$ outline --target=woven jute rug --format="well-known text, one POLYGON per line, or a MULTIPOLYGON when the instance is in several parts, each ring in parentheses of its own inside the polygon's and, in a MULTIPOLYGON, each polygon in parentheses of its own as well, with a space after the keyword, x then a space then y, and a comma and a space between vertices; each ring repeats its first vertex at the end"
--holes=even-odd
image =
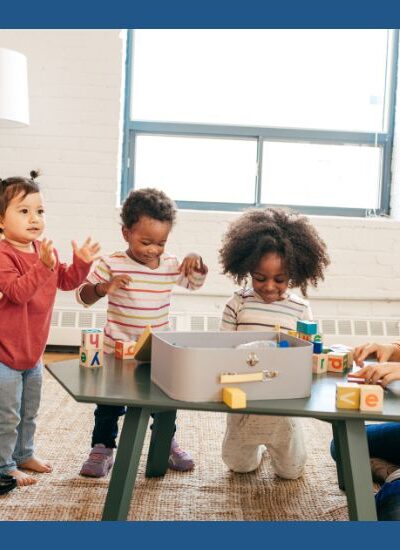
MULTIPOLYGON (((146 479, 144 475, 149 438, 147 434, 128 519, 132 520, 253 521, 285 520, 298 521, 340 521, 348 519, 345 494, 338 488, 335 465, 329 454, 331 431, 330 425, 314 419, 302 419, 307 443, 308 459, 305 475, 299 480, 283 480, 273 475, 267 454, 260 468, 252 474, 232 474, 221 460, 220 453, 225 424, 225 414, 179 411, 178 416, 178 434, 180 444, 192 453, 197 464, 194 472, 182 473, 170 471, 162 478, 146 479)), ((6 495, 0 497, 0 520, 100 520, 110 478, 89 480, 78 475, 81 464, 89 453, 94 406, 76 403, 46 371, 36 438, 37 455, 50 460, 55 468, 51 474, 37 474, 37 485, 17 489, 6 495)))

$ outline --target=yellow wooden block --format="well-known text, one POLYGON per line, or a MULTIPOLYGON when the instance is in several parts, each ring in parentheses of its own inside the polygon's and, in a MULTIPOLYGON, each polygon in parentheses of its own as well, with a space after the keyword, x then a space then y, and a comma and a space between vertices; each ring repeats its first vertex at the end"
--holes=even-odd
POLYGON ((360 405, 360 385, 353 383, 338 383, 336 387, 336 407, 339 409, 347 409, 358 410, 360 405))
POLYGON ((298 336, 298 332, 295 330, 288 330, 287 333, 289 335, 297 338, 298 336))
POLYGON ((320 374, 322 374, 327 372, 328 362, 328 358, 327 354, 322 353, 320 354, 313 354, 313 373, 320 374))
POLYGON ((151 360, 151 340, 152 332, 151 327, 152 326, 148 325, 140 336, 137 341, 135 350, 134 357, 137 361, 148 362, 151 360))
POLYGON ((345 372, 349 367, 349 354, 344 352, 328 352, 328 372, 340 372, 338 373, 345 372))
POLYGON ((383 399, 384 395, 383 388, 378 385, 373 385, 365 384, 360 386, 360 410, 365 411, 374 412, 372 411, 381 412, 383 409, 383 399))
POLYGON ((228 406, 233 409, 240 408, 246 408, 246 393, 239 388, 223 388, 222 393, 222 399, 224 403, 228 406))

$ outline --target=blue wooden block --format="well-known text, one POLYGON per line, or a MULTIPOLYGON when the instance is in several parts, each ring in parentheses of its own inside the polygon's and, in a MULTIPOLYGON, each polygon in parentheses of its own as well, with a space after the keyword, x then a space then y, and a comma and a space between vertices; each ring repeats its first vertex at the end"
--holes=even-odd
POLYGON ((308 335, 312 335, 317 334, 317 323, 316 323, 312 321, 297 321, 297 331, 308 335))

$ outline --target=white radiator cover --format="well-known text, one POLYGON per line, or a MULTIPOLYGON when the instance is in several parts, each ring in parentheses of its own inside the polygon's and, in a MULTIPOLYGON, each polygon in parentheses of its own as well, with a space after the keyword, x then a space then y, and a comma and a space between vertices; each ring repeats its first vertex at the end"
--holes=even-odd
MULTIPOLYGON (((400 319, 376 318, 372 319, 358 318, 354 319, 350 318, 317 318, 319 331, 323 336, 323 340, 326 345, 342 343, 353 346, 369 341, 386 342, 400 340, 400 319)), ((106 311, 97 309, 88 310, 65 308, 56 308, 53 312, 48 345, 55 346, 80 346, 81 329, 94 327, 102 328, 106 320, 106 311)), ((214 314, 200 313, 193 313, 172 311, 170 316, 171 330, 194 331, 218 330, 220 318, 214 314)))

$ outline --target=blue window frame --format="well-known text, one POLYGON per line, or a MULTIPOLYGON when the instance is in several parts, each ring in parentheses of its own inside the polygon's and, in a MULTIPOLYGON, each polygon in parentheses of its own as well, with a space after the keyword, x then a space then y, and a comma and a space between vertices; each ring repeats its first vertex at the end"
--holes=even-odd
POLYGON ((358 216, 389 214, 398 42, 398 30, 309 30, 288 30, 230 31, 250 34, 221 34, 229 31, 210 30, 206 36, 198 30, 127 31, 126 84, 121 191, 122 201, 132 188, 146 186, 162 187, 176 202, 179 208, 206 210, 236 210, 261 205, 288 206, 307 214, 358 216), (263 93, 256 93, 258 80, 246 89, 247 82, 260 75, 260 66, 267 58, 264 52, 284 43, 290 43, 290 54, 269 55, 262 76, 266 100, 263 104, 263 93), (235 105, 244 106, 243 121, 250 120, 251 124, 242 125, 235 105), (223 64, 212 67, 214 53, 223 57, 223 64), (239 59, 243 46, 239 38, 247 38, 243 61, 239 59), (234 98, 235 81, 243 87, 234 98), (251 54, 255 54, 254 68, 249 69, 251 54), (205 41, 209 48, 209 57, 203 53, 205 41), (220 75, 217 68, 226 69, 226 74, 220 75), (298 51, 295 65, 293 61, 294 50, 298 51), (247 75, 240 84, 238 75, 247 75), (217 109, 213 104, 213 93, 216 97, 217 109), (227 124, 229 117, 239 119, 227 124), (275 74, 269 81, 265 74, 275 74), (329 44, 342 52, 341 56, 329 44), (319 96, 315 91, 320 86, 319 96))

